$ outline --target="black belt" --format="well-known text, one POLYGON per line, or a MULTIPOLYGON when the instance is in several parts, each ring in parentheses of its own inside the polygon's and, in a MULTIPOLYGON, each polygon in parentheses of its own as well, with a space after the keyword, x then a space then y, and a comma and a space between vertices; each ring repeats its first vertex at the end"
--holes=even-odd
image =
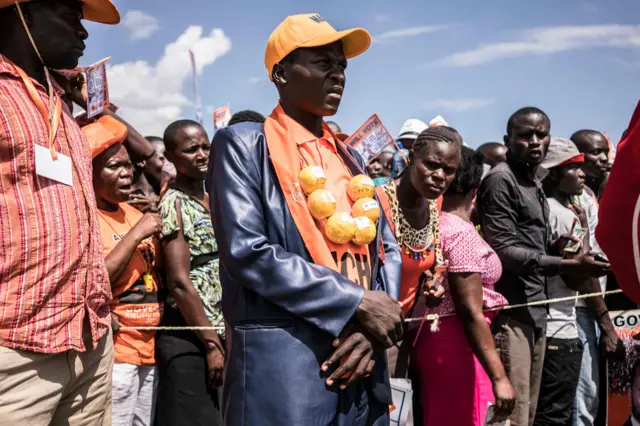
POLYGON ((191 260, 190 267, 192 269, 194 269, 200 266, 204 265, 209 262, 209 261, 218 259, 219 257, 218 253, 214 253, 210 253, 196 256, 191 260))

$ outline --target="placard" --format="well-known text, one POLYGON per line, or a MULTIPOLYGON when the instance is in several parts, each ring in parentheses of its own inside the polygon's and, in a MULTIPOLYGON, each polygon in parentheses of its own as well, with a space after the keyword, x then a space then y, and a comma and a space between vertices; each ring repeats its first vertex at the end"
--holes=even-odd
POLYGON ((411 381, 407 379, 391 378, 390 381, 393 405, 389 408, 390 414, 390 424, 396 426, 413 426, 413 409, 412 405, 413 395, 411 381))
POLYGON ((216 109, 213 114, 214 122, 214 129, 217 130, 223 128, 227 126, 231 117, 230 108, 229 104, 224 106, 216 109))
POLYGON ((365 163, 369 163, 377 154, 390 144, 394 143, 394 139, 384 126, 379 118, 377 114, 373 114, 356 132, 344 142, 357 151, 362 157, 365 163))
POLYGON ((105 108, 109 106, 109 95, 105 63, 110 59, 110 57, 102 60, 84 69, 86 79, 87 97, 87 117, 91 118, 103 112, 105 108))

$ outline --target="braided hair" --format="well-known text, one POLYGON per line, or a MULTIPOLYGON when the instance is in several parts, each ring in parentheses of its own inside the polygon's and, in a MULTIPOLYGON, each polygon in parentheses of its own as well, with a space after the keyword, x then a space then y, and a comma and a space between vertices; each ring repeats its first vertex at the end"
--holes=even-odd
POLYGON ((418 136, 412 147, 412 151, 416 153, 431 143, 439 143, 441 142, 454 144, 460 147, 463 145, 463 140, 461 136, 454 128, 446 126, 434 126, 426 129, 418 135, 418 136))

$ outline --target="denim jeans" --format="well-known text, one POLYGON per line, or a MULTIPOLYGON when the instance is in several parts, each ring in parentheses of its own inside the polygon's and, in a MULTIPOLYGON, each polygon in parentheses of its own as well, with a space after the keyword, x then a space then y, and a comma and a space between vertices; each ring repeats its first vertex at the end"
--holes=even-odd
POLYGON ((583 345, 580 339, 565 339, 547 338, 547 346, 544 359, 544 364, 537 408, 535 417, 534 426, 567 426, 571 417, 580 372, 583 350, 583 345))
POLYGON ((577 308, 577 319, 579 338, 582 342, 584 347, 579 381, 574 404, 572 417, 573 421, 573 426, 593 426, 599 410, 599 395, 600 376, 599 372, 600 354, 599 342, 600 332, 597 324, 592 314, 584 308, 577 308))

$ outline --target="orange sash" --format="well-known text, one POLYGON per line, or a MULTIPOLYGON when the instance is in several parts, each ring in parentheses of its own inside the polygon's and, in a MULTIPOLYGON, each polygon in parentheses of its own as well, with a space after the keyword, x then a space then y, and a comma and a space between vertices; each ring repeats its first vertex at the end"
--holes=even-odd
POLYGON ((268 151, 289 210, 304 242, 306 247, 315 263, 329 268, 335 271, 340 272, 322 235, 308 209, 305 195, 298 182, 298 176, 301 170, 298 147, 294 144, 282 143, 287 140, 286 130, 277 119, 278 109, 277 107, 265 121, 264 130, 268 151))

